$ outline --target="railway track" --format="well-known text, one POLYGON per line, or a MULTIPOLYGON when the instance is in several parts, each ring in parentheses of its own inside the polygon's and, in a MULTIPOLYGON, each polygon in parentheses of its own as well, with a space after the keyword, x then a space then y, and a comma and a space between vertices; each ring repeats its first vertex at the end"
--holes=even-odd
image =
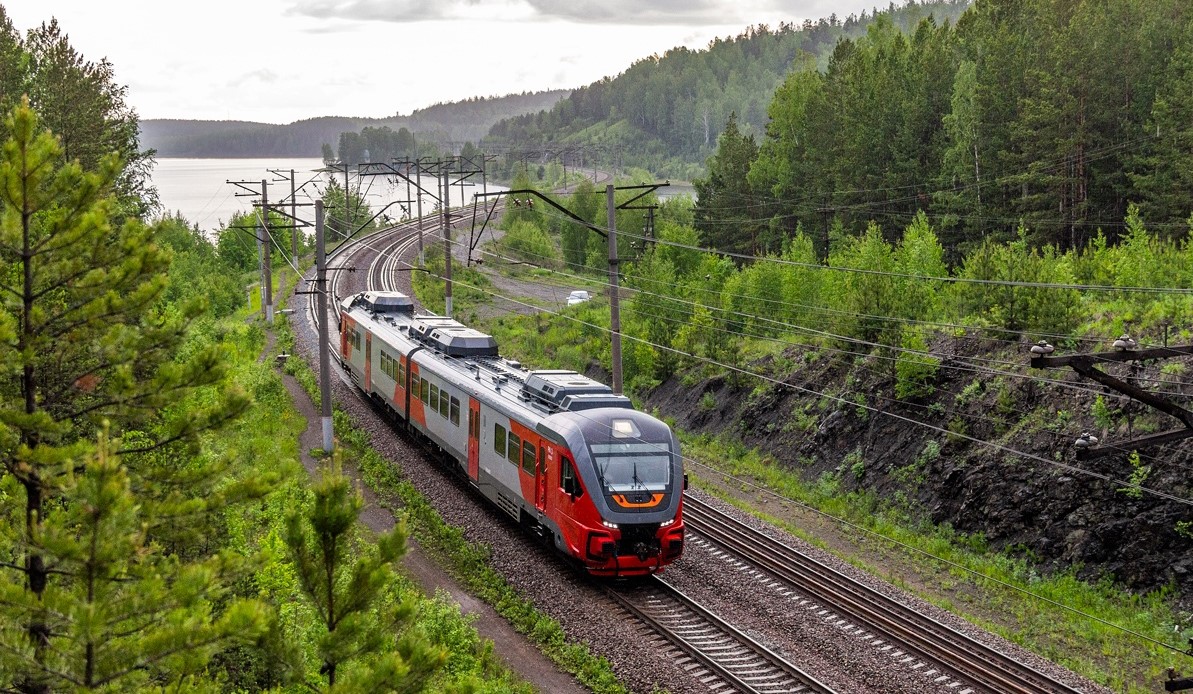
POLYGON ((683 669, 714 692, 739 692, 751 694, 774 694, 787 693, 832 694, 833 690, 754 639, 738 630, 657 577, 629 589, 606 588, 608 596, 645 626, 640 635, 644 641, 654 640, 658 644, 668 643, 675 652, 672 656, 683 669))
POLYGON ((961 694, 991 694, 1011 692, 1030 694, 1077 694, 1082 691, 1064 683, 906 605, 838 571, 689 495, 684 498, 684 512, 690 543, 695 539, 704 539, 750 565, 745 568, 781 594, 806 596, 803 604, 826 620, 921 672, 931 683, 961 694))

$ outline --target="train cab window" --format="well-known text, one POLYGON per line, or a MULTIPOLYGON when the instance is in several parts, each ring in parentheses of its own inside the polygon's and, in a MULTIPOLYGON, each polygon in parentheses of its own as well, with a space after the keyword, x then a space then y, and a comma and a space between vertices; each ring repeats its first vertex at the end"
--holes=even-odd
POLYGON ((440 392, 438 386, 433 383, 430 387, 429 403, 431 411, 437 411, 439 408, 439 398, 440 392))
POLYGON ((451 397, 450 402, 450 420, 453 425, 459 426, 460 420, 460 402, 456 397, 451 397))
POLYGON ((575 469, 570 459, 566 458, 561 458, 561 476, 560 487, 564 493, 578 498, 583 496, 583 490, 576 476, 575 469))
POLYGON ((506 453, 506 430, 502 425, 494 423, 494 448, 497 453, 503 457, 506 453))
POLYGON ((508 436, 508 445, 507 454, 508 460, 516 465, 520 463, 521 445, 521 439, 511 431, 508 436))
POLYGON ((522 454, 522 470, 528 474, 535 475, 536 448, 533 442, 528 440, 524 444, 522 454))
MULTIPOLYGON (((451 399, 449 393, 445 390, 441 390, 440 394, 439 409, 440 415, 446 419, 449 417, 450 405, 451 399)), ((457 413, 456 423, 458 424, 458 415, 457 413)))

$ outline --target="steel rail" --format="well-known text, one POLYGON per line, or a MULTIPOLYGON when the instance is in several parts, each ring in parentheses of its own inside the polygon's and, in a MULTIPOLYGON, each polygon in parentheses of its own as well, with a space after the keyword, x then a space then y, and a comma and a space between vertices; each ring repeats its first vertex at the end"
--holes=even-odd
MULTIPOLYGON (((833 694, 834 690, 754 639, 737 629, 666 582, 655 576, 628 591, 606 586, 606 594, 627 611, 734 690, 750 694, 775 694, 786 693, 833 694)), ((705 678, 704 683, 717 690, 712 681, 705 678)))
POLYGON ((849 576, 689 495, 684 497, 684 517, 688 532, 702 536, 724 548, 795 591, 809 597, 880 636, 888 643, 965 682, 975 691, 994 693, 1017 692, 1036 694, 1077 694, 1081 691, 979 641, 966 634, 864 584, 849 576))

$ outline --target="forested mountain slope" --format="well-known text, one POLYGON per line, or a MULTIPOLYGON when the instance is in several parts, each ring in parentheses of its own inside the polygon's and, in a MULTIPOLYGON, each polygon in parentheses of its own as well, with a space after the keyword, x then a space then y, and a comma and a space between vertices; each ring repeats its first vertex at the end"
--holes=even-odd
POLYGON ((319 157, 324 144, 337 146, 343 133, 354 133, 366 128, 399 130, 405 128, 441 144, 478 140, 496 121, 516 115, 548 108, 569 93, 565 89, 496 97, 480 97, 458 102, 439 104, 415 111, 408 116, 381 118, 324 117, 307 119, 284 125, 238 121, 146 120, 141 122, 141 147, 156 150, 159 157, 260 157, 264 156, 319 157))
POLYGON ((666 175, 679 176, 699 168, 713 149, 731 113, 735 113, 744 132, 762 135, 775 90, 789 71, 805 63, 823 66, 840 38, 862 36, 876 16, 886 16, 893 26, 912 31, 922 19, 932 16, 938 24, 955 21, 969 4, 967 0, 934 0, 897 7, 892 2, 886 11, 841 19, 835 15, 812 22, 751 27, 734 37, 714 40, 704 51, 680 47, 636 61, 625 72, 582 87, 547 111, 514 117, 495 125, 485 140, 486 147, 539 148, 544 142, 591 147, 598 158, 644 167, 666 175))

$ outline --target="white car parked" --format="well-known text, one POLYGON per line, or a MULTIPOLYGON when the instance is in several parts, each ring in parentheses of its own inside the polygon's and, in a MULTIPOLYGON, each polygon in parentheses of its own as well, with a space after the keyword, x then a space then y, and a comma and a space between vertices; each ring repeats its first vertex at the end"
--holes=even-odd
POLYGON ((582 290, 574 290, 569 295, 567 299, 567 305, 571 306, 588 301, 591 297, 588 291, 582 290))

